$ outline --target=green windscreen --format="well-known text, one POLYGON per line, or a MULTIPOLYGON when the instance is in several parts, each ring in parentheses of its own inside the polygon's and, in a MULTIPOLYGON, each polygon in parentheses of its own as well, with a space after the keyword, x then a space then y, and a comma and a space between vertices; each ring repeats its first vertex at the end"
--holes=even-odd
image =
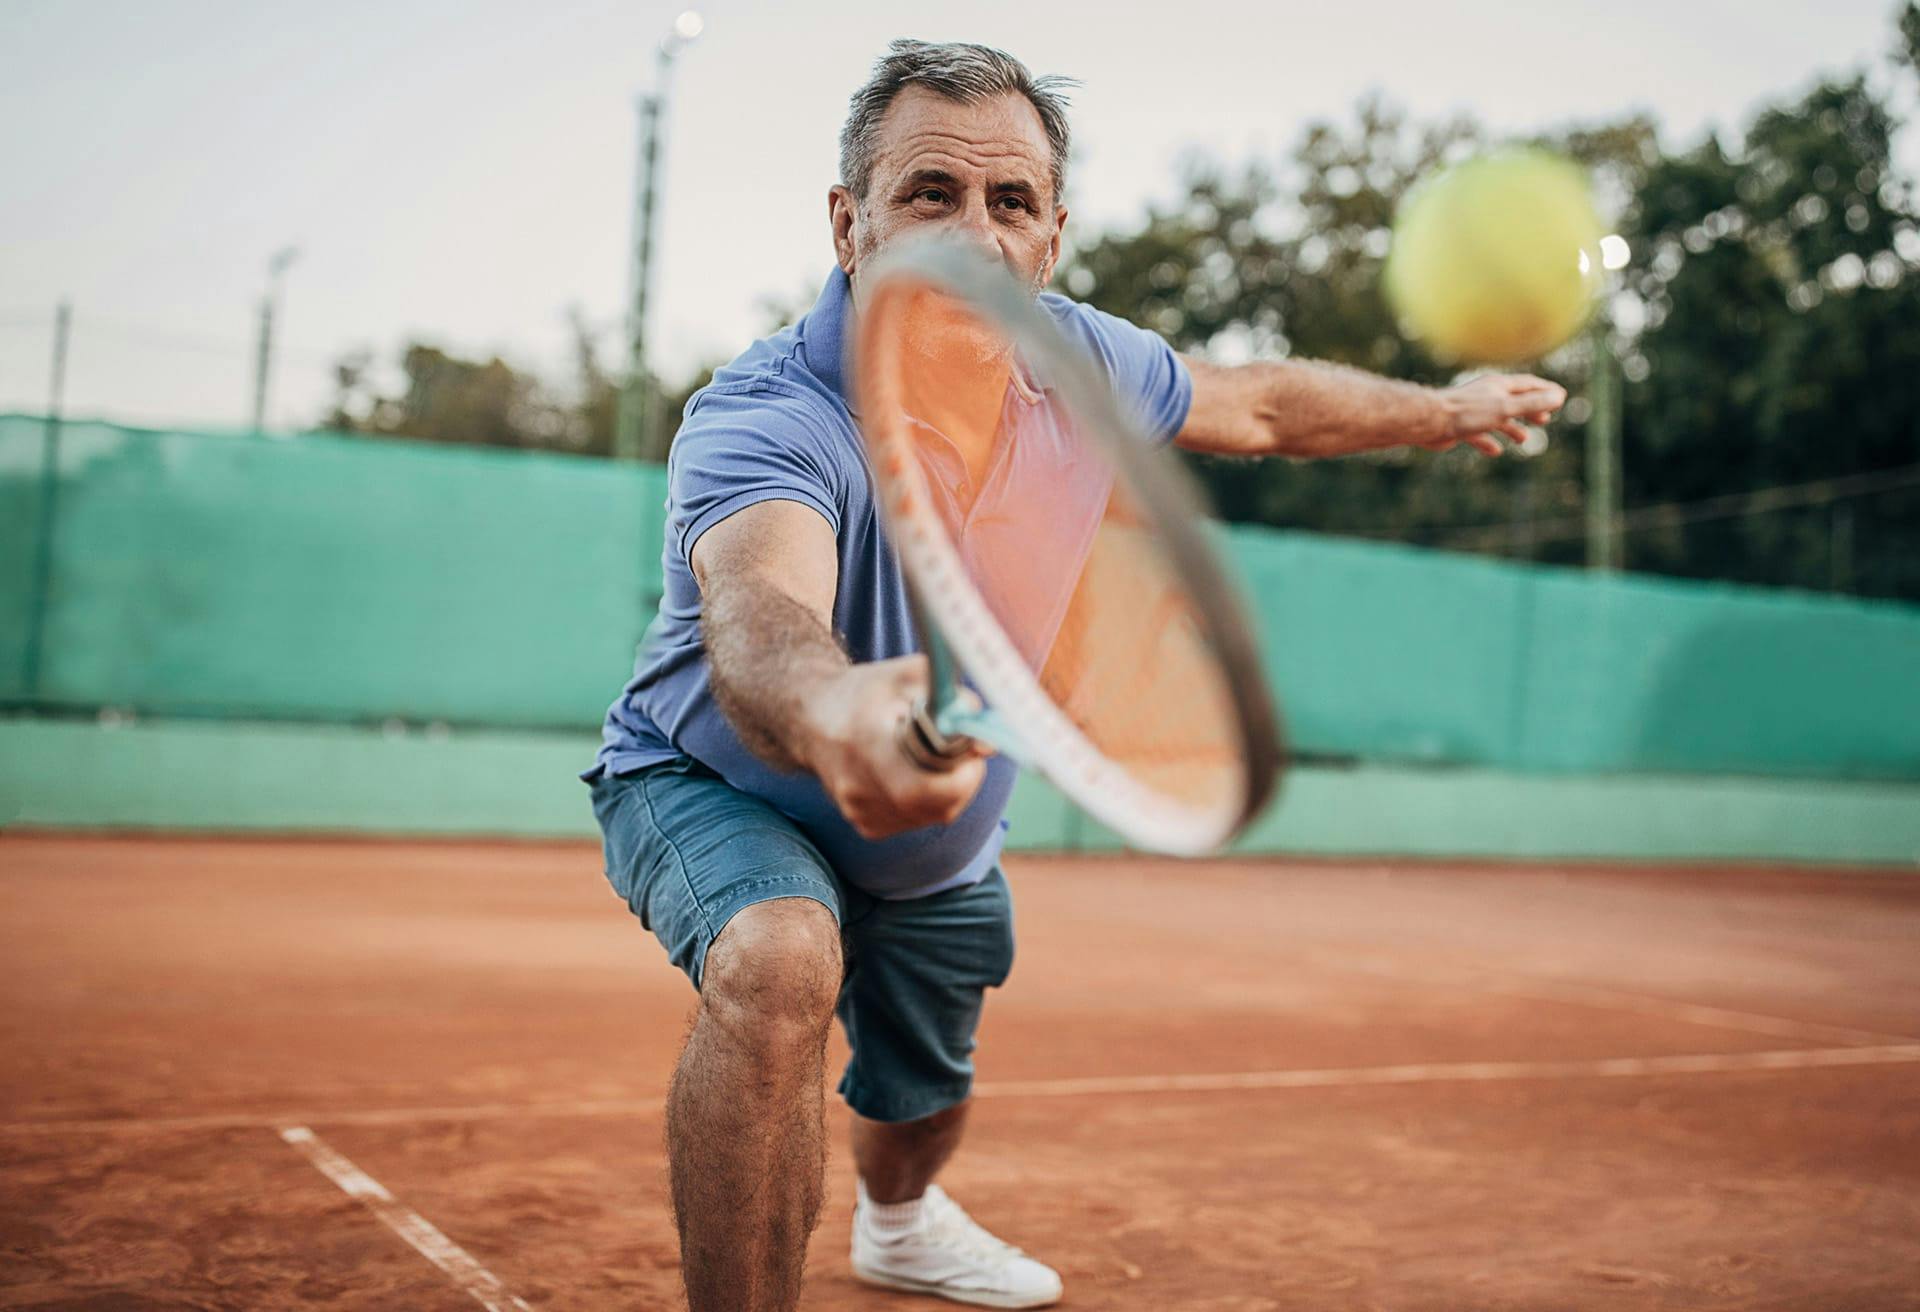
MULTIPOLYGON (((0 417, 0 701, 19 709, 324 722, 429 721, 508 728, 592 728, 630 671, 635 648, 658 600, 664 470, 584 459, 332 436, 270 440, 68 422, 59 429, 51 560, 43 596, 36 584, 47 426, 37 417, 0 417), (41 635, 36 688, 23 682, 35 630, 41 635)), ((1297 750, 1352 759, 1558 773, 1658 772, 1920 779, 1920 607, 1523 565, 1257 529, 1225 530, 1297 750)))

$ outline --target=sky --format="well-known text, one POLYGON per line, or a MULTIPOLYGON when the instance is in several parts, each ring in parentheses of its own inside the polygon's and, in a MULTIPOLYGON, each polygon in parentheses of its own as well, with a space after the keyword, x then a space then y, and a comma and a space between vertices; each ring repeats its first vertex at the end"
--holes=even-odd
MULTIPOLYGON (((254 330, 273 252, 298 247, 284 281, 268 422, 292 430, 315 424, 331 396, 333 360, 362 347, 390 363, 409 339, 506 359, 564 382, 571 372, 569 313, 578 309, 615 361, 628 289, 637 94, 653 81, 655 44, 690 0, 333 0, 0 0, 0 360, 0 411, 45 409, 55 304, 74 307, 65 409, 140 424, 238 428, 250 419, 254 330)), ((1738 129, 1757 105, 1807 87, 1816 75, 1884 63, 1895 5, 1874 0, 1455 0, 1448 4, 1162 3, 975 0, 965 4, 846 0, 829 5, 708 0, 703 35, 676 61, 667 129, 650 340, 668 377, 732 355, 768 326, 767 300, 804 304, 832 264, 825 207, 846 100, 890 38, 970 39, 1008 48, 1036 70, 1076 76, 1071 234, 1137 222, 1149 201, 1172 195, 1184 153, 1276 158, 1313 118, 1345 118, 1358 98, 1376 91, 1422 120, 1467 111, 1502 134, 1653 112, 1669 148, 1738 129)))

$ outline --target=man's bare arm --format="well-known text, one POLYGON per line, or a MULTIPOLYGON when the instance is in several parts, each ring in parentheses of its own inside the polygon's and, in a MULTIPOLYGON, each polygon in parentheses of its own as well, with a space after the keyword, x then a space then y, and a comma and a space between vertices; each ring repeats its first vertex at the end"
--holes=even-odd
POLYGON ((710 528, 696 543, 690 562, 702 594, 702 636, 708 655, 711 684, 721 708, 750 750, 778 768, 790 770, 803 766, 808 715, 822 687, 845 672, 851 664, 830 630, 837 578, 837 554, 832 529, 819 513, 795 501, 760 502, 710 528))
POLYGON ((1564 388, 1531 375, 1487 375, 1444 390, 1390 379, 1336 364, 1292 360, 1223 367, 1183 355, 1193 379, 1193 399, 1187 422, 1175 440, 1184 448, 1221 454, 1319 458, 1412 444, 1441 450, 1463 441, 1492 456, 1503 452, 1500 435, 1517 442, 1526 438, 1523 422, 1544 423, 1565 400, 1564 388))
POLYGON ((831 620, 837 581, 837 547, 832 528, 818 512, 797 502, 769 501, 750 506, 709 529, 696 543, 690 563, 702 593, 702 630, 715 697, 747 747, 779 769, 805 769, 817 775, 843 814, 865 836, 874 838, 955 819, 971 800, 984 777, 984 764, 976 758, 945 774, 920 771, 900 750, 896 735, 907 708, 929 685, 923 656, 853 665, 832 634, 831 620))

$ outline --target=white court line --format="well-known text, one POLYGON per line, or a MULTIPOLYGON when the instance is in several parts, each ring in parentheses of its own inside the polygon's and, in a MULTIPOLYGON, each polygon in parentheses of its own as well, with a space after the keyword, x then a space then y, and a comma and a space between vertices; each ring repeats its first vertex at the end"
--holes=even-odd
POLYGON ((1679 1001, 1569 981, 1469 970, 1465 977, 1420 974, 1402 970, 1375 957, 1309 952, 1304 957, 1317 965, 1422 988, 1477 988, 1508 996, 1558 1002, 1660 1017, 1692 1024, 1772 1036, 1860 1046, 1900 1045, 1920 1041, 1916 1036, 1881 1033, 1679 1001))
MULTIPOLYGON (((1434 1082, 1554 1079, 1856 1067, 1920 1062, 1920 1042, 1880 1046, 1560 1061, 1447 1063, 1201 1074, 1170 1074, 981 1082, 975 1086, 975 1096, 991 1098, 1078 1096, 1088 1093, 1134 1093, 1356 1086, 1434 1082)), ((205 1130, 280 1129, 295 1120, 355 1126, 487 1121, 538 1118, 616 1118, 655 1114, 663 1108, 664 1098, 641 1098, 389 1108, 354 1111, 314 1111, 273 1115, 245 1114, 0 1123, 0 1137, 205 1130)))
POLYGON ((297 1150, 347 1194, 366 1205, 390 1229, 452 1279, 455 1284, 490 1312, 533 1312, 529 1305, 506 1289, 502 1282, 421 1215, 395 1200, 388 1190, 304 1126, 290 1126, 280 1129, 282 1139, 297 1150))
POLYGON ((1900 1036, 1689 1003, 1571 982, 1528 979, 1523 985, 1496 985, 1499 992, 1669 1018, 1685 1022, 1773 1036, 1865 1046, 1916 1041, 1910 1036, 1900 1036))
POLYGON ((1434 1063, 1380 1067, 1182 1075, 1128 1076, 983 1083, 975 1086, 975 1097, 999 1098, 1075 1096, 1102 1094, 1229 1091, 1427 1083, 1596 1078, 1822 1068, 1920 1062, 1920 1043, 1871 1048, 1822 1049, 1547 1062, 1434 1063))
POLYGON ((666 1102, 663 1097, 642 1098, 495 1103, 336 1110, 312 1109, 270 1113, 216 1113, 185 1116, 101 1118, 0 1123, 0 1136, 37 1134, 193 1131, 280 1129, 290 1123, 319 1123, 344 1126, 401 1126, 426 1123, 562 1117, 626 1116, 660 1111, 666 1102))

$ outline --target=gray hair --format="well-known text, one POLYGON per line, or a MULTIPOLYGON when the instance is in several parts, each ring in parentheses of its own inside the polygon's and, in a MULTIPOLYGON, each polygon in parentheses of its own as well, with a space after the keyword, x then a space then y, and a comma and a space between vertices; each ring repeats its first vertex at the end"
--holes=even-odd
POLYGON ((840 134, 840 166, 842 181, 857 201, 864 201, 871 182, 881 121, 894 98, 908 85, 919 85, 956 102, 971 103, 1002 94, 1021 94, 1034 106, 1048 138, 1051 157, 1051 180, 1056 204, 1063 192, 1070 145, 1066 90, 1077 84, 1074 79, 1053 75, 1035 77, 1022 62, 1002 51, 974 43, 934 43, 899 38, 877 62, 870 80, 852 95, 848 117, 840 134))

